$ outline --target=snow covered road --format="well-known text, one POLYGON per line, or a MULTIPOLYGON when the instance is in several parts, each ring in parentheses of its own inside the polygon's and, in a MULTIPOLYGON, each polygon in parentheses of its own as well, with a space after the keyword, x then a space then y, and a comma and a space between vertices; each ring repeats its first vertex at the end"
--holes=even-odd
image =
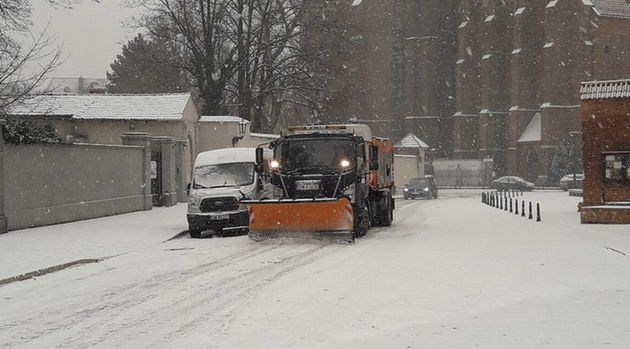
POLYGON ((580 226, 575 208, 579 200, 558 192, 526 194, 526 198, 543 203, 543 222, 537 223, 480 204, 477 191, 444 191, 444 198, 426 201, 398 201, 394 227, 371 230, 368 236, 351 246, 313 242, 270 241, 256 244, 245 237, 197 240, 179 239, 92 264, 0 287, 0 347, 96 347, 315 348, 442 348, 446 347, 519 348, 630 348, 630 283, 629 272, 630 234, 627 226, 580 226))

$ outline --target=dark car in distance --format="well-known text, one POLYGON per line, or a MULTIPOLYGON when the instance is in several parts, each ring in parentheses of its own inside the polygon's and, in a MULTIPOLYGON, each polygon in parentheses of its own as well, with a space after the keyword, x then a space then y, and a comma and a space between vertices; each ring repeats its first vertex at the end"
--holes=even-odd
POLYGON ((425 177, 423 178, 412 178, 409 183, 405 185, 403 196, 405 200, 418 198, 420 197, 429 199, 438 198, 438 189, 433 178, 434 177, 425 177))
POLYGON ((582 185, 584 178, 584 174, 580 173, 575 173, 577 174, 568 174, 562 177, 559 181, 559 185, 562 190, 566 191, 570 189, 582 189, 582 185))
POLYGON ((492 182, 492 187, 497 190, 500 191, 516 190, 517 191, 532 191, 536 186, 532 183, 527 181, 520 177, 514 176, 504 176, 497 179, 492 182))

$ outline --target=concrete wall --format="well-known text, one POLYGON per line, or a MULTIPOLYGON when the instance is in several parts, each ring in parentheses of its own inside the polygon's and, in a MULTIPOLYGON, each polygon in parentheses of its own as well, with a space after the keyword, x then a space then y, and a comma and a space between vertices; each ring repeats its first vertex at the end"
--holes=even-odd
POLYGON ((420 177, 424 176, 424 170, 422 165, 421 167, 417 157, 412 155, 406 155, 394 154, 394 182, 397 188, 404 188, 404 185, 408 183, 412 178, 420 177))
POLYGON ((229 148, 233 147, 233 138, 239 136, 239 127, 238 123, 232 122, 200 122, 196 124, 197 132, 196 130, 197 140, 196 139, 197 146, 197 154, 206 151, 225 148, 229 148))
POLYGON ((147 209, 145 205, 145 190, 146 186, 144 172, 148 164, 144 164, 144 148, 135 146, 73 145, 38 144, 36 145, 5 145, 4 170, 5 207, 9 230, 54 224, 117 214, 147 209))
POLYGON ((0 234, 3 234, 7 232, 7 222, 5 214, 4 195, 4 172, 3 168, 4 160, 3 161, 4 155, 4 148, 3 127, 5 124, 5 120, 0 119, 0 234))
POLYGON ((434 176, 436 184, 441 187, 471 186, 476 187, 480 187, 489 186, 492 178, 493 162, 486 162, 479 160, 437 160, 433 162, 434 172, 434 176))

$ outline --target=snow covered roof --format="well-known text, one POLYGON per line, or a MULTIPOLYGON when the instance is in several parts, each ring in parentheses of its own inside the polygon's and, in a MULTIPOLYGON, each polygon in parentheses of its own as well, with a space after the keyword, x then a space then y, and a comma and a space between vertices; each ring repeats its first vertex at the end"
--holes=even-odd
POLYGON ((394 147, 399 148, 417 148, 428 149, 430 145, 428 145, 416 136, 414 134, 410 133, 410 134, 400 140, 394 147))
POLYGON ((227 148, 225 149, 221 149, 208 151, 198 154, 195 162, 195 166, 214 165, 212 164, 230 163, 255 162, 255 148, 227 148))
POLYGON ((276 139, 280 138, 280 136, 275 134, 271 134, 255 133, 250 133, 251 138, 252 137, 259 138, 272 139, 276 139))
POLYGON ((199 120, 199 122, 209 122, 230 123, 242 123, 240 122, 251 123, 247 120, 239 117, 233 116, 201 116, 199 120))
POLYGON ((592 2, 593 9, 599 16, 608 17, 622 18, 626 19, 630 19, 630 3, 626 0, 590 0, 591 4, 592 2))
POLYGON ((518 142, 537 142, 542 140, 542 120, 541 113, 536 113, 532 118, 529 124, 521 136, 518 142))
POLYGON ((153 120, 182 120, 184 110, 191 97, 189 93, 183 94, 102 94, 80 95, 41 95, 35 96, 18 105, 13 106, 9 109, 7 114, 14 116, 64 116, 76 119, 153 120))
POLYGON ((583 82, 581 86, 580 92, 582 100, 599 99, 624 98, 630 98, 630 78, 625 80, 594 81, 588 82, 583 82))

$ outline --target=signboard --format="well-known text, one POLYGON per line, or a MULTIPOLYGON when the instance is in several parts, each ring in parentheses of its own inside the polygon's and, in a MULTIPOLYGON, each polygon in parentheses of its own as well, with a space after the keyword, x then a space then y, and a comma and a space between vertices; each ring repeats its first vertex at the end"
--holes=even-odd
POLYGON ((613 153, 604 153, 604 178, 607 180, 617 181, 630 180, 630 152, 627 153, 623 152, 617 152, 613 153))

